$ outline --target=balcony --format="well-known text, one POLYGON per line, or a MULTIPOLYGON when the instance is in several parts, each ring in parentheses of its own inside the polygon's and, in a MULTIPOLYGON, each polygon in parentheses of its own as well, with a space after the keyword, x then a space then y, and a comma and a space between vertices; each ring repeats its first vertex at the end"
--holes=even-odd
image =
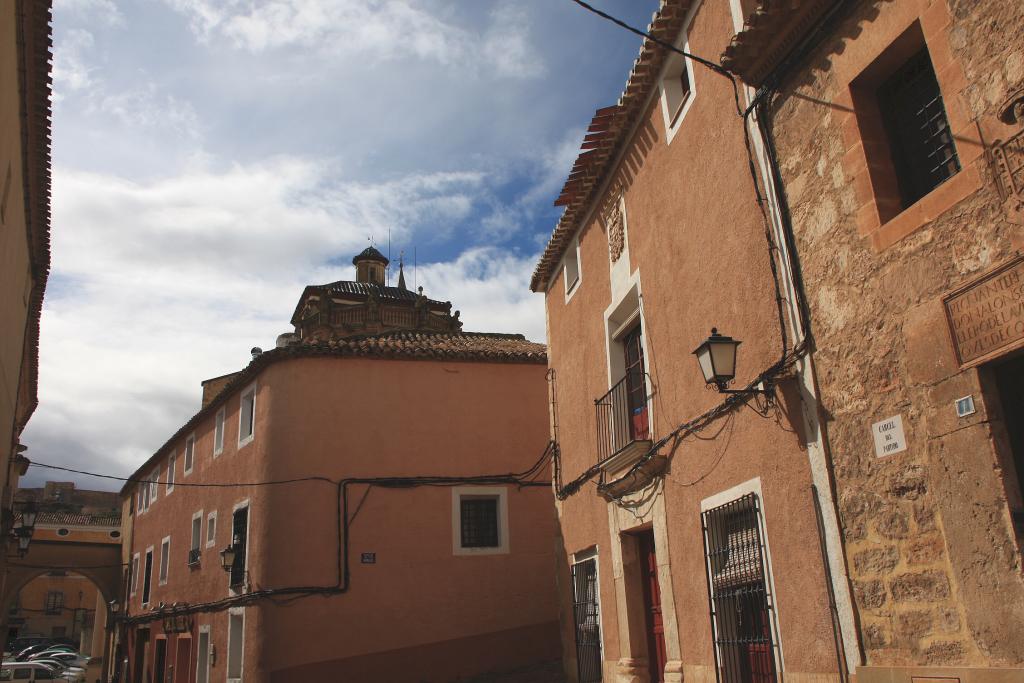
POLYGON ((646 390, 639 390, 642 396, 637 398, 637 389, 631 390, 627 377, 618 382, 603 396, 595 401, 597 424, 598 450, 598 462, 606 472, 613 472, 633 462, 651 447, 646 390))
POLYGON ((200 565, 201 550, 200 548, 193 548, 189 550, 188 559, 188 565, 192 567, 200 565))

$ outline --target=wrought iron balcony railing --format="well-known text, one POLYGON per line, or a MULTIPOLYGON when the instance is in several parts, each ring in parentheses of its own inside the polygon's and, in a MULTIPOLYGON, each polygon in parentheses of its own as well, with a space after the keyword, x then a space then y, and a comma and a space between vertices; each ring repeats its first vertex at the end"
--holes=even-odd
POLYGON ((618 382, 603 396, 595 401, 597 424, 598 452, 598 462, 604 462, 624 450, 635 442, 649 440, 648 409, 645 390, 641 392, 643 398, 637 401, 635 393, 631 392, 627 377, 618 382))

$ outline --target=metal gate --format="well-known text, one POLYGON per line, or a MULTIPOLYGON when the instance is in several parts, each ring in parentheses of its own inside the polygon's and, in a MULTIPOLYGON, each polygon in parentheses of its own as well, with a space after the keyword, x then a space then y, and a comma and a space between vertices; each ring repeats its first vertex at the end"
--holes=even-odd
POLYGON ((602 680, 602 663, 598 598, 597 567, 596 558, 591 558, 572 565, 572 580, 574 592, 574 612, 576 647, 579 683, 594 683, 602 680))
POLYGON ((709 584, 709 603, 714 635, 717 680, 726 683, 777 683, 772 630, 772 609, 767 588, 763 542, 759 520, 760 514, 757 494, 750 494, 703 513, 702 519, 709 584))

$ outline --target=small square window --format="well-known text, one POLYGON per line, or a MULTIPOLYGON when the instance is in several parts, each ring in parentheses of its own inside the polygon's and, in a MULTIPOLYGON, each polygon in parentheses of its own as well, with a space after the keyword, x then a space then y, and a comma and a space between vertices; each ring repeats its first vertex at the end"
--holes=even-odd
POLYGON ((187 476, 193 470, 194 462, 195 440, 195 435, 190 435, 186 440, 184 450, 184 472, 187 476))
POLYGON ((580 251, 579 240, 577 239, 572 241, 564 256, 564 275, 566 300, 569 299, 578 287, 581 279, 580 259, 579 254, 580 251))
POLYGON ((498 497, 463 497, 460 502, 461 544, 464 548, 491 548, 499 546, 498 513, 498 497))
POLYGON ((507 553, 509 548, 507 508, 507 489, 503 487, 478 487, 469 486, 453 488, 453 547, 456 555, 488 554, 507 553))

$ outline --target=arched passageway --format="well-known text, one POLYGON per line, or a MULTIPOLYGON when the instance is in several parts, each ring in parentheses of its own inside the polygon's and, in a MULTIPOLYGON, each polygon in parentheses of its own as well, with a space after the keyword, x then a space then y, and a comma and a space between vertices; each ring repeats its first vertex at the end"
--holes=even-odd
MULTIPOLYGON (((26 595, 24 602, 29 614, 35 615, 39 609, 52 620, 38 619, 33 623, 47 625, 57 629, 61 628, 59 616, 67 613, 67 609, 76 610, 75 617, 87 615, 91 611, 94 615, 90 646, 93 657, 102 657, 102 680, 106 680, 110 637, 109 602, 119 598, 123 572, 120 544, 83 541, 37 539, 33 541, 24 557, 9 560, 0 587, 0 633, 6 637, 10 632, 11 609, 24 591, 26 595), (66 591, 60 589, 61 581, 70 577, 81 577, 77 580, 96 586, 94 591, 85 589, 66 591), (89 606, 87 596, 93 597, 93 604, 89 606)), ((68 628, 66 637, 74 635, 76 630, 68 628)), ((52 631, 39 635, 52 636, 60 631, 52 631)), ((81 642, 81 630, 76 633, 81 642)), ((84 617, 79 629, 86 624, 84 617)))

